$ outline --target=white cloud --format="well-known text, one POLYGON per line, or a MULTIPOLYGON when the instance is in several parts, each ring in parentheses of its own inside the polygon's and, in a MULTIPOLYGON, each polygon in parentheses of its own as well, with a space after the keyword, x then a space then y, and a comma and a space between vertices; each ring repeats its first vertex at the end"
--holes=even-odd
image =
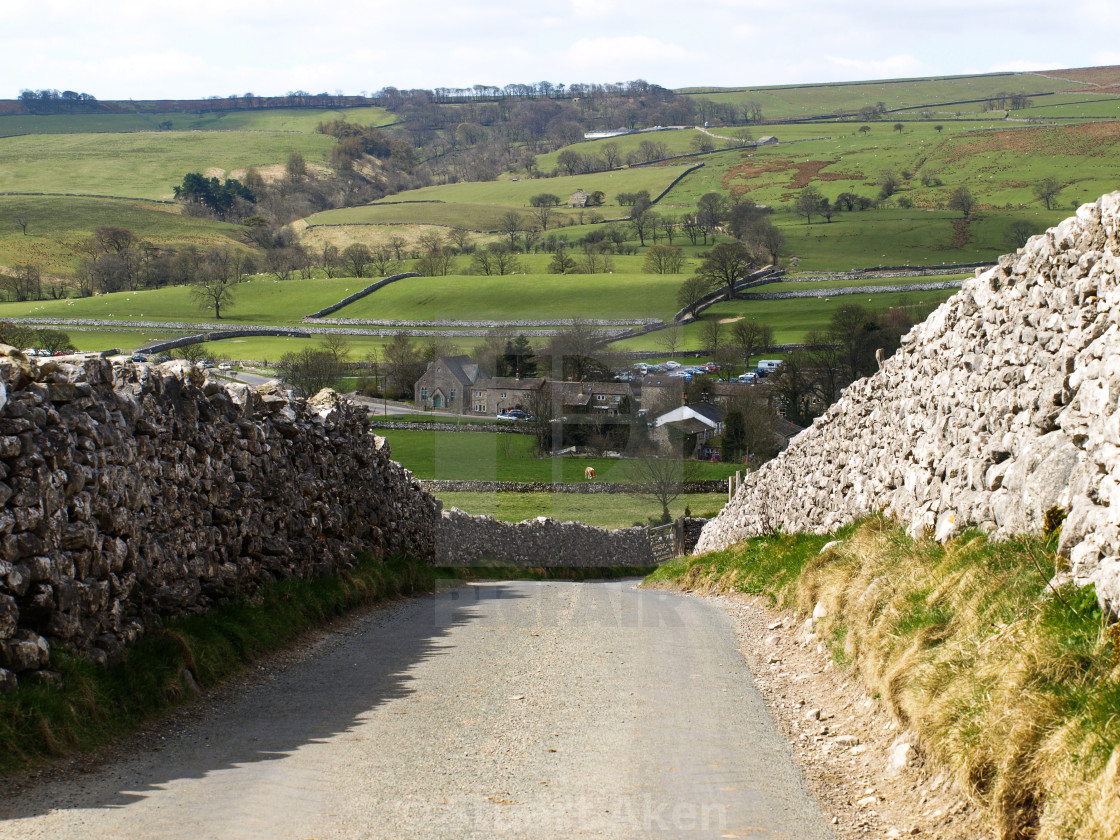
POLYGON ((896 55, 881 59, 850 58, 842 56, 829 55, 825 57, 829 65, 852 75, 848 76, 849 80, 883 79, 933 74, 933 70, 922 61, 912 55, 896 55))

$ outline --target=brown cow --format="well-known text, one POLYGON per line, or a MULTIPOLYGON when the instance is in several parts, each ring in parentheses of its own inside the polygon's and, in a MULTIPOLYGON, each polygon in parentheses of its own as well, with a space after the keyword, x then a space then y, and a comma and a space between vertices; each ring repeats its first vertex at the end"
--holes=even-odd
POLYGON ((589 466, 585 470, 585 480, 591 481, 596 479, 596 472, 594 468, 589 466))

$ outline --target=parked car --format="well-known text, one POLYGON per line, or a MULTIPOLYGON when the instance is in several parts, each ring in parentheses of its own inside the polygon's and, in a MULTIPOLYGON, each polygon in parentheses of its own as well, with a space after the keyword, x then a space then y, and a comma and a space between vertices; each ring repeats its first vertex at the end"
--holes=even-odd
POLYGON ((682 367, 681 363, 674 361, 666 361, 663 365, 665 369, 674 370, 682 367))
POLYGON ((514 408, 507 412, 507 416, 515 420, 527 420, 530 415, 526 411, 514 408))
POLYGON ((219 370, 228 371, 232 370, 232 364, 224 362, 218 365, 219 370))
POLYGON ((131 361, 136 362, 147 362, 147 357, 142 354, 137 353, 131 356, 131 361))

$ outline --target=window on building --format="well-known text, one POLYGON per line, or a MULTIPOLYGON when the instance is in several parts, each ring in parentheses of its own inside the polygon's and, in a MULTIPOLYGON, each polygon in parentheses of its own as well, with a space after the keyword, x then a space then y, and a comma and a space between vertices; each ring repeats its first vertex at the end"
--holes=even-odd
POLYGON ((427 399, 429 394, 428 389, 426 388, 422 388, 421 391, 421 398, 423 399, 427 399))
POLYGON ((455 389, 452 389, 450 392, 449 402, 453 402, 456 398, 456 393, 457 393, 455 389))

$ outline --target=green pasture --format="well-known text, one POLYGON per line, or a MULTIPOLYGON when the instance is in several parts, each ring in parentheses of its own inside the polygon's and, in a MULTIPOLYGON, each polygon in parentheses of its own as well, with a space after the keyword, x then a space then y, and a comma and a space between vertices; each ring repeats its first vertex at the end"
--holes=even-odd
POLYGON ((811 225, 791 212, 779 213, 775 220, 786 238, 785 260, 798 256, 800 271, 820 271, 902 265, 924 266, 993 261, 1001 255, 1015 250, 1008 238, 1011 224, 1017 220, 1027 221, 1034 233, 1040 233, 1068 215, 1068 210, 1045 211, 1041 208, 1010 211, 982 211, 968 224, 967 241, 958 243, 953 225, 961 214, 945 210, 895 209, 837 213, 830 224, 817 217, 811 225))
MULTIPOLYGON (((625 494, 528 493, 456 493, 438 493, 446 508, 455 507, 474 515, 488 515, 503 521, 516 522, 543 516, 564 521, 578 521, 594 526, 614 529, 647 524, 650 517, 661 517, 661 508, 658 502, 648 497, 625 494)), ((718 512, 727 501, 726 493, 685 494, 670 504, 670 513, 675 518, 684 515, 686 507, 692 515, 712 514, 718 512)))
MULTIPOLYGON (((511 209, 529 213, 531 197, 541 193, 553 193, 566 202, 569 195, 579 188, 589 192, 600 190, 606 194, 605 206, 591 209, 606 216, 617 215, 621 209, 614 198, 618 193, 645 190, 655 197, 688 167, 684 165, 665 165, 544 179, 503 180, 484 182, 466 182, 428 187, 399 193, 382 202, 358 207, 326 211, 309 216, 306 220, 310 225, 403 222, 417 224, 460 224, 479 230, 483 225, 469 223, 475 216, 494 220, 485 222, 488 227, 496 224, 496 217, 487 214, 486 208, 497 208, 497 217, 511 209), (469 208, 449 221, 446 208, 442 210, 438 204, 408 204, 399 202, 429 202, 434 201, 469 208)), ((559 216, 568 213, 567 208, 560 208, 559 216)))
POLYGON ((151 131, 157 129, 157 122, 137 114, 102 114, 21 115, 12 115, 0 116, 0 137, 24 134, 117 133, 140 131, 151 131))
POLYGON ((243 132, 189 132, 172 131, 117 134, 54 134, 0 138, 0 192, 42 192, 168 199, 185 174, 194 171, 228 178, 231 172, 253 165, 264 166, 285 163, 293 152, 301 153, 310 162, 319 161, 335 142, 333 138, 319 134, 243 132))
MULTIPOLYGON (((988 98, 1000 93, 1024 93, 1033 94, 1077 88, 1082 84, 1031 74, 1001 73, 937 78, 730 89, 686 89, 679 92, 720 102, 742 105, 757 101, 762 107, 764 119, 800 118, 830 113, 856 111, 883 102, 888 109, 928 107, 935 112, 939 107, 965 111, 978 111, 980 104, 943 105, 947 103, 988 98)), ((888 113, 883 119, 890 119, 892 115, 888 113)))
MULTIPOLYGON (((842 305, 857 304, 873 310, 885 309, 895 306, 927 305, 940 303, 955 294, 955 289, 898 293, 894 292, 863 295, 846 295, 827 298, 802 298, 778 300, 738 300, 718 303, 703 312, 700 319, 680 327, 679 351, 700 350, 703 345, 700 334, 702 324, 713 319, 724 323, 723 343, 730 343, 732 322, 744 317, 758 320, 773 327, 775 344, 800 343, 809 331, 827 329, 834 312, 842 305)), ((614 342, 610 346, 612 350, 622 352, 662 350, 664 338, 659 331, 614 342)))
POLYGON ((0 137, 24 134, 64 134, 150 132, 159 129, 160 122, 171 121, 173 131, 257 131, 314 133, 320 123, 341 119, 364 125, 384 126, 396 121, 396 116, 380 107, 367 106, 341 109, 308 109, 304 108, 256 109, 203 113, 165 112, 37 115, 33 114, 0 116, 0 137))
MULTIPOLYGON (((189 286, 172 286, 159 289, 112 293, 85 298, 0 304, 0 317, 57 317, 147 321, 215 322, 213 310, 204 310, 191 298, 189 286)), ((223 308, 222 322, 271 325, 297 323, 302 318, 361 289, 371 281, 348 278, 279 281, 267 276, 258 276, 235 285, 233 303, 223 308)))
MULTIPOLYGON (((1114 123, 1060 126, 1030 126, 1002 121, 988 124, 944 125, 940 133, 931 122, 904 123, 901 134, 886 123, 869 124, 871 131, 861 134, 857 123, 826 123, 796 127, 800 130, 813 129, 823 138, 705 156, 706 165, 675 186, 662 202, 662 207, 692 207, 706 191, 741 191, 750 200, 773 207, 790 206, 801 189, 810 183, 832 200, 843 191, 875 198, 879 191, 879 175, 884 169, 912 176, 903 180, 897 196, 906 196, 919 207, 945 207, 954 188, 967 186, 981 206, 1010 209, 1038 204, 1031 188, 1048 176, 1073 185, 1070 198, 1063 194, 1062 201, 1068 208, 1074 189, 1084 202, 1113 189, 1120 179, 1120 155, 1116 155, 1120 127, 1114 123), (924 171, 942 180, 942 186, 922 187, 920 177, 924 171)), ((774 126, 779 138, 788 126, 774 126)))
MULTIPOLYGON (((382 429, 377 432, 387 439, 392 449, 392 457, 422 479, 437 479, 583 483, 585 468, 595 468, 599 481, 626 482, 628 459, 554 456, 542 458, 535 456, 532 436, 523 434, 382 429)), ((696 462, 688 468, 695 470, 697 479, 723 479, 735 472, 735 464, 696 462)))
MULTIPOLYGON (((556 167, 560 152, 569 150, 585 155, 603 157, 603 150, 606 145, 612 144, 616 146, 624 162, 628 153, 636 151, 643 141, 662 144, 667 148, 668 156, 693 153, 692 141, 700 132, 694 128, 679 130, 670 130, 643 132, 587 141, 567 146, 558 151, 537 156, 537 169, 546 174, 556 167)), ((739 129, 718 127, 710 129, 713 134, 728 134, 739 129)), ((714 137, 708 137, 717 148, 725 142, 714 137)))
POLYGON ((184 113, 180 112, 154 113, 149 116, 156 122, 170 121, 175 131, 269 131, 314 133, 320 123, 342 120, 362 125, 384 126, 396 121, 397 117, 384 109, 373 105, 353 108, 331 109, 287 108, 275 109, 255 109, 210 113, 184 113))
POLYGON ((46 275, 71 273, 83 247, 98 227, 121 227, 134 231, 140 239, 165 247, 176 248, 194 247, 203 251, 212 247, 240 245, 240 226, 179 214, 180 207, 126 199, 122 200, 53 196, 0 196, 0 266, 33 264, 46 275), (16 222, 16 217, 28 220, 26 235, 16 222))
POLYGON ((1104 95, 1100 93, 1083 93, 1045 97, 1032 102, 1029 108, 1009 111, 1009 116, 1018 119, 1029 119, 1038 118, 1050 120, 1073 119, 1115 119, 1120 117, 1120 97, 1104 95))
POLYGON ((562 275, 540 274, 496 276, 451 276, 410 278, 391 284, 335 313, 336 317, 352 318, 425 319, 530 319, 670 317, 677 309, 676 294, 686 275, 651 275, 636 273, 616 273, 589 275, 562 275))

